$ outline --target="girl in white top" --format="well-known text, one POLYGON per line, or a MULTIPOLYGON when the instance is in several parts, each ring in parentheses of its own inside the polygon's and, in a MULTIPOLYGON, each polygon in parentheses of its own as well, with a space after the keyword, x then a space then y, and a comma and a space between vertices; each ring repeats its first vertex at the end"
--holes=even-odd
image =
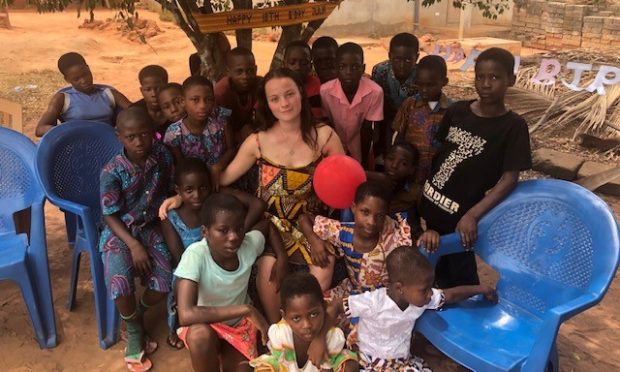
POLYGON ((359 352, 359 362, 362 370, 378 372, 385 371, 430 371, 422 359, 411 355, 410 350, 411 335, 416 321, 426 309, 439 309, 446 303, 455 303, 481 293, 491 301, 497 300, 495 289, 485 285, 462 286, 441 290, 432 288, 434 280, 434 271, 427 259, 415 248, 401 246, 390 253, 387 258, 387 269, 389 280, 387 287, 357 295, 353 295, 340 301, 334 301, 332 308, 339 312, 344 311, 348 317, 359 317, 357 345, 359 352))

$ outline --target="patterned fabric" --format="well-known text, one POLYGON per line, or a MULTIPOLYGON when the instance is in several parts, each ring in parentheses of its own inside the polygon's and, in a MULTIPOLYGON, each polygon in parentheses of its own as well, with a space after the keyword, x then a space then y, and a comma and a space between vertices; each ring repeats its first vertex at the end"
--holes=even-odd
POLYGON ((187 227, 175 209, 168 211, 168 219, 174 228, 181 239, 183 246, 184 251, 190 245, 202 239, 202 226, 191 228, 187 227))
MULTIPOLYGON (((138 167, 129 160, 123 150, 103 167, 100 178, 100 188, 102 215, 108 215, 117 214, 125 224, 133 235, 137 235, 137 231, 148 224, 158 221, 158 209, 172 189, 173 160, 168 150, 160 143, 154 142, 151 152, 146 161, 144 168, 138 167)), ((104 239, 100 239, 100 248, 104 251, 104 239)))
POLYGON ((410 75, 403 84, 396 78, 393 71, 391 62, 388 60, 374 66, 372 72, 372 80, 378 84, 383 90, 385 98, 384 101, 384 114, 387 125, 390 125, 401 105, 408 97, 414 97, 417 93, 417 89, 415 85, 416 75, 416 69, 413 69, 410 75))
POLYGON ((374 358, 362 352, 359 352, 360 371, 377 372, 431 372, 432 370, 427 366, 422 358, 415 356, 409 358, 397 359, 388 359, 374 358))
MULTIPOLYGON (((319 372, 319 369, 308 360, 303 367, 298 367, 297 356, 295 350, 293 332, 289 325, 282 319, 279 323, 271 325, 268 333, 270 354, 265 354, 255 359, 250 361, 250 365, 255 368, 254 372, 319 372)), ((356 354, 344 348, 345 341, 343 332, 338 328, 331 328, 326 335, 326 342, 329 355, 329 359, 322 364, 320 370, 332 370, 335 372, 344 372, 345 362, 349 360, 357 360, 356 354)))
POLYGON ((224 134, 226 125, 231 115, 231 111, 222 107, 216 107, 208 118, 202 134, 198 135, 192 134, 185 124, 183 119, 170 125, 166 131, 164 138, 164 143, 169 146, 179 148, 185 158, 191 157, 198 158, 204 161, 209 165, 213 165, 217 163, 225 151, 225 141, 224 134))
POLYGON ((431 109, 428 102, 411 98, 405 100, 397 114, 392 125, 392 129, 402 134, 406 142, 410 143, 418 149, 420 156, 414 181, 416 185, 422 185, 431 172, 432 158, 440 147, 441 143, 435 139, 436 134, 443 117, 451 102, 443 93, 435 108, 431 109))
POLYGON ((111 86, 95 84, 93 92, 87 94, 77 90, 73 86, 65 87, 57 92, 64 94, 64 106, 61 115, 61 121, 66 122, 72 120, 87 120, 105 123, 113 126, 115 122, 116 107, 113 95, 111 91, 111 86))
MULTIPOLYGON (((135 280, 136 274, 133 264, 133 259, 130 251, 126 244, 106 227, 101 235, 100 244, 103 248, 102 258, 104 267, 104 275, 110 298, 114 300, 122 296, 129 296, 135 294, 135 280)), ((171 256, 157 223, 153 223, 136 230, 134 236, 142 243, 149 257, 152 268, 151 272, 141 278, 146 287, 157 292, 166 293, 170 291, 170 284, 172 279, 171 256)))
MULTIPOLYGON (((304 213, 320 214, 326 212, 326 207, 317 197, 312 187, 312 177, 315 169, 322 158, 319 151, 316 159, 306 166, 294 168, 288 168, 277 164, 262 156, 257 160, 258 170, 258 183, 257 196, 267 202, 268 206, 267 212, 270 216, 271 220, 278 229, 284 242, 287 253, 293 263, 311 265, 312 261, 309 244, 297 225, 297 218, 304 213)), ((260 152, 260 143, 257 135, 258 148, 260 152)))
POLYGON ((344 257, 349 277, 336 287, 330 290, 328 298, 341 297, 373 290, 383 287, 383 283, 387 279, 386 258, 391 251, 400 246, 408 246, 412 244, 410 227, 404 219, 397 215, 397 220, 386 217, 382 233, 377 245, 372 251, 365 253, 356 252, 352 245, 355 222, 342 222, 321 216, 317 216, 315 220, 313 230, 322 240, 326 240, 336 248, 337 254, 344 257))
MULTIPOLYGON (((258 353, 257 354, 256 342, 257 330, 253 323, 247 318, 243 318, 239 323, 234 326, 231 326, 224 323, 213 323, 208 325, 217 333, 219 338, 227 342, 249 360, 257 357, 258 353)), ((184 343, 186 348, 190 348, 187 342, 187 334, 189 330, 189 327, 181 327, 177 330, 177 334, 184 343)))

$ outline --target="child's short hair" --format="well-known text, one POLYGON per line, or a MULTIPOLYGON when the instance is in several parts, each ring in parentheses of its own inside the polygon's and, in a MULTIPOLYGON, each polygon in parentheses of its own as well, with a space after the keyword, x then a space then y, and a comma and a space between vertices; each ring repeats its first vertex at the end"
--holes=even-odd
POLYGON ((158 94, 160 94, 165 91, 170 90, 176 90, 180 93, 182 94, 183 90, 183 88, 181 84, 174 82, 164 85, 161 89, 160 89, 158 94))
POLYGON ((148 65, 140 70, 138 77, 140 84, 143 84, 145 79, 150 77, 160 79, 164 84, 168 84, 168 74, 166 70, 162 66, 156 65, 148 65))
POLYGON ((201 210, 201 217, 203 225, 209 227, 215 222, 215 217, 217 213, 225 211, 229 212, 245 214, 245 209, 242 203, 235 197, 229 194, 219 193, 214 193, 207 197, 201 210))
POLYGON ((213 85, 211 81, 205 77, 200 75, 193 75, 195 76, 191 76, 184 80, 182 87, 184 93, 189 89, 195 86, 202 86, 210 88, 212 92, 213 90, 213 85))
POLYGON ((193 158, 189 157, 191 158, 186 158, 176 167, 174 175, 174 181, 176 185, 180 185, 183 176, 189 174, 198 173, 205 174, 208 181, 210 187, 211 183, 210 173, 207 166, 205 162, 197 158, 193 158))
POLYGON ((426 274, 433 273, 433 269, 430 263, 416 248, 408 246, 400 246, 392 251, 387 257, 386 262, 386 267, 390 283, 400 282, 406 285, 415 283, 426 274))
POLYGON ((484 50, 476 59, 475 66, 484 61, 493 61, 499 64, 506 72, 508 76, 514 75, 514 71, 515 61, 514 56, 507 50, 500 48, 495 47, 484 50))
POLYGON ((287 301, 295 297, 306 295, 313 296, 318 302, 323 303, 323 294, 318 280, 310 273, 303 271, 298 271, 287 276, 280 289, 281 308, 286 312, 287 305, 287 301))
POLYGON ((226 54, 226 61, 228 65, 232 59, 232 58, 237 57, 249 57, 253 59, 255 59, 254 55, 250 49, 243 47, 236 47, 232 49, 226 54))
POLYGON ((406 151, 410 154, 412 158, 412 162, 414 165, 418 163, 420 155, 419 150, 412 144, 408 142, 404 141, 399 141, 395 143, 394 143, 390 149, 398 148, 402 149, 406 151))
POLYGON ((352 42, 348 42, 338 47, 336 54, 336 59, 338 60, 345 54, 353 54, 357 55, 361 57, 362 61, 364 60, 364 53, 362 47, 358 44, 352 42))
POLYGON ((134 120, 142 122, 153 125, 152 120, 145 107, 137 106, 131 106, 119 112, 116 119, 116 130, 122 130, 126 122, 134 120))
POLYGON ((68 69, 76 65, 87 65, 87 64, 84 58, 81 54, 74 52, 69 52, 62 55, 58 60, 57 65, 60 72, 65 76, 68 70, 68 69))
POLYGON ((286 46, 284 54, 285 58, 291 50, 295 48, 297 48, 306 49, 311 55, 311 49, 309 45, 305 42, 302 40, 294 40, 286 46))
POLYGON ((430 71, 437 74, 441 78, 447 77, 447 65, 445 61, 441 56, 435 55, 427 55, 420 60, 417 65, 417 70, 425 70, 430 71))
POLYGON ((329 36, 322 36, 315 40, 312 45, 312 50, 323 48, 326 49, 332 49, 337 50, 339 46, 338 45, 337 41, 333 38, 329 36))
POLYGON ((410 33, 403 32, 395 35, 390 41, 389 47, 389 51, 391 51, 395 48, 400 47, 405 47, 414 49, 417 53, 419 50, 419 42, 416 36, 410 33))
POLYGON ((389 190, 381 183, 374 181, 366 181, 359 186, 356 191, 354 201, 356 204, 361 202, 369 197, 375 197, 384 200, 388 206, 391 201, 391 194, 389 190))

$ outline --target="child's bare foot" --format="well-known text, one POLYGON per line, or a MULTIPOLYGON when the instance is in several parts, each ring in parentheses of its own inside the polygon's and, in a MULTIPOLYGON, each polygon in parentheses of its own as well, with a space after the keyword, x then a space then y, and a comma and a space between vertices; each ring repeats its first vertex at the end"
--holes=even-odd
POLYGON ((172 333, 168 335, 167 340, 168 345, 173 348, 177 350, 183 349, 184 348, 184 344, 182 340, 180 340, 176 333, 172 333))

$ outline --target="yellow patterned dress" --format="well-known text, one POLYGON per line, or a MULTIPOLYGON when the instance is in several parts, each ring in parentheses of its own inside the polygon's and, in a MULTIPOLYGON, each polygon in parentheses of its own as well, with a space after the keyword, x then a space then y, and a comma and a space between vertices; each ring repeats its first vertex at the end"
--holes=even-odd
POLYGON ((257 196, 268 203, 267 213, 271 216, 271 220, 278 229, 281 235, 291 263, 312 265, 310 245, 300 230, 297 221, 299 216, 304 213, 323 214, 327 213, 327 208, 318 198, 314 192, 312 185, 312 177, 315 169, 322 157, 318 156, 316 160, 305 166, 293 168, 282 166, 264 157, 259 158, 257 162, 259 172, 257 196))

